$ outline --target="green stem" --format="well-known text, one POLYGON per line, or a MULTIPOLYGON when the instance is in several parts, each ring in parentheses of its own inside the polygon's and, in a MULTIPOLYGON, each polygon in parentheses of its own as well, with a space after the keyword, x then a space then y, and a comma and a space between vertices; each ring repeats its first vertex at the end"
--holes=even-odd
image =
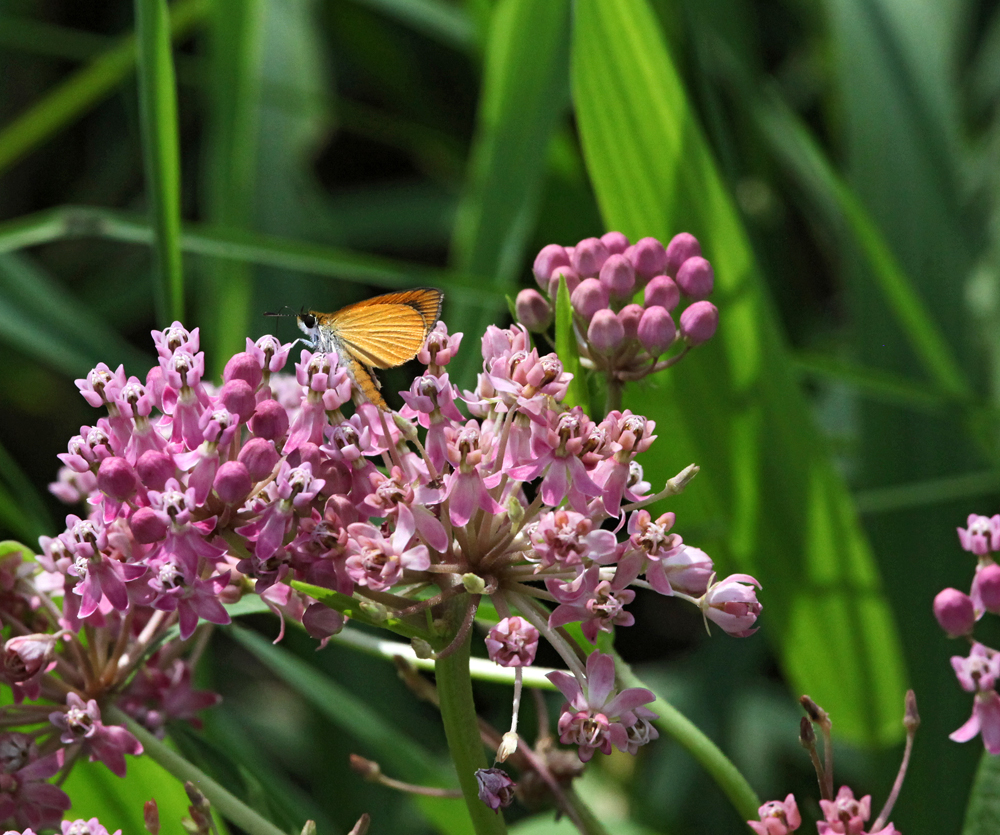
MULTIPOLYGON (((646 706, 658 714, 658 719, 653 722, 655 726, 672 737, 694 757, 729 799, 737 812, 744 820, 756 820, 761 802, 745 778, 715 744, 683 714, 658 694, 656 701, 646 706)), ((626 687, 647 687, 631 670, 617 653, 613 652, 619 681, 626 687)))
POLYGON ((285 832, 261 816, 188 761, 170 749, 153 735, 117 708, 109 708, 104 711, 106 718, 113 722, 126 725, 128 729, 143 745, 144 753, 179 780, 193 782, 210 802, 214 810, 250 835, 288 835, 285 832))
POLYGON ((507 830, 502 813, 494 812, 478 798, 478 787, 475 770, 487 767, 473 699, 469 669, 471 630, 458 649, 436 663, 435 672, 441 712, 451 756, 456 768, 461 788, 477 835, 503 835, 507 830))

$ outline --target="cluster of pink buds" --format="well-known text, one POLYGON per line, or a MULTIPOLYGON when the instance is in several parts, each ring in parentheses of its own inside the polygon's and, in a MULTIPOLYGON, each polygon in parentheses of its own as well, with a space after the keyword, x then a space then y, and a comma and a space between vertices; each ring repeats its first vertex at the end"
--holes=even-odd
POLYGON ((973 639, 973 631, 976 624, 986 613, 1000 614, 1000 567, 995 560, 1000 548, 1000 514, 991 517, 969 514, 966 528, 957 528, 962 548, 976 556, 977 562, 969 594, 953 588, 944 589, 934 598, 933 611, 941 627, 950 637, 967 639, 971 647, 968 657, 954 656, 950 660, 961 687, 974 695, 972 715, 964 725, 950 734, 950 739, 965 743, 981 733, 985 749, 992 754, 1000 754, 1000 696, 995 688, 1000 674, 1000 652, 973 639))
MULTIPOLYGON (((902 762, 894 785, 882 810, 869 828, 868 822, 872 812, 870 794, 856 799, 852 789, 844 784, 834 796, 833 761, 831 742, 831 722, 827 713, 806 695, 799 700, 807 714, 800 720, 800 743, 809 753, 816 770, 822 797, 818 802, 824 817, 815 824, 818 835, 899 835, 899 831, 888 820, 902 786, 912 751, 914 735, 919 723, 914 692, 908 690, 903 724, 906 730, 906 745, 902 762), (823 752, 818 751, 816 729, 820 731, 823 744, 823 752)), ((746 822, 757 835, 786 835, 799 829, 803 822, 794 795, 789 793, 784 800, 768 801, 758 808, 759 820, 746 822)))
POLYGON ((516 299, 517 318, 533 332, 544 331, 551 323, 560 280, 565 280, 570 295, 579 350, 585 366, 596 369, 615 381, 635 380, 677 362, 691 347, 701 344, 713 337, 718 323, 718 310, 707 298, 713 290, 714 274, 711 264, 702 255, 700 244, 690 233, 678 233, 666 247, 657 239, 646 237, 631 245, 621 232, 608 232, 600 238, 588 238, 569 248, 554 244, 544 247, 535 260, 533 271, 541 291, 525 288, 516 299), (672 318, 683 299, 690 302, 680 314, 677 322, 672 318), (641 291, 642 303, 634 301, 641 291))
MULTIPOLYGON (((70 800, 49 780, 83 753, 123 775, 126 755, 139 755, 143 747, 125 728, 101 718, 114 706, 161 736, 167 720, 190 719, 218 698, 191 689, 191 666, 202 645, 199 624, 228 624, 227 605, 254 591, 279 615, 325 640, 344 626, 345 615, 407 634, 421 651, 447 655, 466 640, 481 600, 489 598, 500 617, 485 641, 492 660, 516 670, 513 726, 500 747, 499 760, 514 752, 522 666, 533 663, 541 636, 554 646, 569 670, 550 675, 567 700, 557 726, 562 742, 576 746, 581 761, 614 748, 630 752, 657 736, 647 689, 618 690, 611 656, 577 647, 560 627, 579 622, 588 639, 634 621, 627 608, 639 586, 690 602, 732 636, 748 636, 760 611, 753 577, 739 574, 717 582, 710 557, 674 533, 672 512, 653 518, 644 506, 681 491, 698 469, 691 465, 654 494, 637 459, 654 442, 654 422, 628 411, 613 411, 598 422, 561 402, 570 381, 556 354, 538 354, 525 327, 489 328, 482 340, 483 370, 474 391, 459 393, 446 370, 462 339, 438 323, 417 357, 427 368, 411 385, 401 411, 385 413, 356 394, 353 415, 341 410, 352 398, 352 380, 335 355, 301 350, 293 375, 281 374, 292 347, 265 335, 228 360, 220 387, 206 381, 198 331, 176 324, 153 335, 159 362, 142 380, 101 364, 77 384, 88 403, 106 413, 70 441, 54 493, 84 507, 56 537, 43 537, 37 559, 23 549, 0 554, 0 618, 4 631, 2 680, 13 689, 16 717, 31 733, 0 733, 0 825, 54 827, 70 800), (305 594, 306 584, 327 590, 323 604, 305 594)), ((640 242, 628 255, 650 276, 652 243, 640 242)), ((654 272, 671 271, 660 248, 654 272)), ((585 242, 576 248, 573 263, 595 248, 585 242)))

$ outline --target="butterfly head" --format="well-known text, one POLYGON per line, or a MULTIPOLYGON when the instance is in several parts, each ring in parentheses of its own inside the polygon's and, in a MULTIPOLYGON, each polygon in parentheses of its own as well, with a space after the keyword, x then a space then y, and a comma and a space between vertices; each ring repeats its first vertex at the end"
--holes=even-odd
POLYGON ((311 312, 304 310, 297 315, 297 323, 299 328, 305 335, 305 340, 310 346, 315 347, 319 339, 319 322, 316 315, 311 312))

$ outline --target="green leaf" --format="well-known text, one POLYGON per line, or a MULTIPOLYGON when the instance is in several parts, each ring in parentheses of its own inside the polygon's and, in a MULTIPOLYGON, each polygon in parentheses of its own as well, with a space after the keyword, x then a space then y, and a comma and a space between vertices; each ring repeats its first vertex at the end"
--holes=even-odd
POLYGON ((564 276, 560 275, 555 308, 555 332, 556 350, 565 371, 573 375, 563 402, 570 407, 577 405, 587 406, 587 387, 582 375, 578 346, 574 330, 573 313, 568 287, 564 276))
MULTIPOLYGON (((466 189, 459 207, 452 244, 455 265, 462 271, 489 277, 489 285, 502 295, 514 287, 542 196, 547 152, 556 127, 568 104, 567 83, 569 4, 566 0, 503 0, 495 6, 489 33, 475 143, 472 151, 466 189)), ((456 325, 477 338, 502 313, 498 305, 486 305, 482 299, 450 308, 456 325)), ((470 351, 458 357, 460 364, 455 373, 462 379, 471 373, 477 357, 470 351)))
MULTIPOLYGON (((136 59, 136 39, 130 35, 121 39, 118 44, 96 58, 84 68, 72 74, 48 94, 0 131, 0 174, 23 156, 88 111, 110 94, 134 70, 136 59)), ((189 32, 207 12, 208 0, 179 0, 171 9, 170 25, 172 37, 178 38, 189 32)))
MULTIPOLYGON (((1000 758, 983 751, 980 763, 968 802, 962 831, 963 835, 990 835, 1000 830, 1000 758)), ((978 740, 974 740, 969 744, 977 744, 978 740)))
MULTIPOLYGON (((423 784, 447 785, 454 782, 454 774, 399 728, 395 727, 366 700, 349 692, 314 668, 256 634, 234 625, 226 628, 229 635, 305 698, 330 721, 357 740, 385 768, 391 769, 407 780, 423 784)), ((439 824, 443 831, 459 833, 472 831, 460 800, 421 797, 418 802, 428 819, 439 824)))
POLYGON ((31 482, 4 447, 0 444, 0 525, 26 540, 37 542, 39 537, 53 532, 54 528, 52 520, 44 503, 31 482))
POLYGON ((159 282, 157 295, 159 318, 162 325, 184 318, 184 281, 180 242, 180 158, 175 75, 173 65, 169 18, 166 0, 135 0, 135 10, 138 50, 138 79, 144 170, 150 213, 156 233, 154 248, 159 282))
POLYGON ((605 4, 595 0, 579 0, 576 9, 572 62, 573 92, 585 158, 606 223, 635 239, 650 234, 665 241, 684 228, 697 235, 716 272, 721 321, 717 338, 652 383, 661 389, 654 399, 632 388, 625 396, 628 407, 656 418, 659 433, 670 432, 671 449, 654 448, 654 460, 643 460, 647 478, 660 483, 693 459, 703 467, 697 482, 676 503, 683 524, 686 512, 727 533, 711 550, 721 567, 752 573, 763 583, 763 631, 780 650, 784 670, 796 692, 808 693, 834 716, 840 734, 847 739, 885 742, 899 738, 905 679, 900 641, 867 543, 844 485, 811 418, 796 381, 746 235, 691 110, 653 13, 643 0, 605 4))

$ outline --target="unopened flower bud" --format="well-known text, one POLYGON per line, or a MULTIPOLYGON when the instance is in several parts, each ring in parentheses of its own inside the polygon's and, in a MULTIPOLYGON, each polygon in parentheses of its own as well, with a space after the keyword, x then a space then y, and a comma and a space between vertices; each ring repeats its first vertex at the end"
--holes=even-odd
POLYGON ((698 300, 706 298, 711 294, 714 286, 714 272, 710 263, 705 259, 699 256, 694 256, 686 260, 681 266, 676 275, 676 284, 683 293, 692 298, 698 300))
POLYGON ((623 233, 616 231, 610 231, 601 236, 600 240, 605 246, 610 254, 622 254, 629 246, 629 240, 623 233))
POLYGON ((31 678, 55 659, 56 636, 47 634, 33 634, 10 638, 3 647, 3 672, 7 682, 22 682, 31 678))
POLYGON ((549 244, 541 249, 535 259, 533 266, 533 272, 537 282, 542 289, 547 290, 553 274, 559 267, 570 267, 570 259, 564 247, 557 244, 549 244))
POLYGON ((697 301, 684 310, 680 319, 680 334, 691 347, 705 343, 714 336, 718 323, 718 311, 714 304, 707 301, 697 301))
POLYGON ((431 659, 435 657, 435 653, 431 644, 425 639, 414 636, 411 640, 411 646, 415 654, 418 659, 431 659))
POLYGON ((493 810, 499 812, 500 808, 509 806, 513 799, 516 786, 515 782, 502 769, 496 768, 476 770, 476 777, 479 788, 479 798, 493 810))
POLYGON ((474 573, 470 573, 462 574, 461 580, 466 590, 471 594, 482 595, 486 589, 486 584, 482 577, 474 573))
POLYGON ((258 404, 254 413, 249 422, 249 429, 255 436, 269 440, 276 440, 285 435, 289 426, 289 420, 285 408, 275 400, 267 399, 258 404))
POLYGON ((388 609, 384 605, 368 599, 362 599, 359 603, 360 610, 375 623, 383 623, 388 620, 389 616, 388 609))
POLYGON ((541 332, 546 330, 552 322, 553 314, 552 308, 548 301, 536 290, 532 288, 528 288, 519 292, 516 298, 515 305, 516 317, 530 332, 541 332))
POLYGON ((574 309, 583 319, 589 322, 597 311, 608 307, 609 295, 606 287, 598 280, 594 278, 588 278, 580 282, 571 295, 571 302, 574 309))
POLYGON ((256 400, 253 387, 244 380, 239 378, 228 381, 224 384, 220 392, 220 398, 227 411, 238 416, 241 423, 247 421, 254 414, 256 406, 256 400))
POLYGON ((974 583, 974 587, 977 591, 980 599, 985 610, 995 614, 1000 613, 1000 566, 994 562, 977 568, 974 583))
POLYGON ((599 273, 610 253, 604 243, 598 238, 588 238, 579 242, 573 249, 571 256, 571 264, 574 270, 583 278, 596 277, 599 273))
POLYGON ((659 306, 671 311, 677 306, 680 300, 680 290, 672 278, 663 275, 652 278, 647 285, 644 292, 644 300, 646 307, 659 306))
POLYGON ((115 456, 103 459, 97 474, 97 486, 104 494, 117 501, 123 501, 134 494, 138 485, 138 477, 131 464, 123 458, 115 456))
POLYGON ((635 270, 631 263, 624 255, 615 254, 609 256, 600 270, 599 279, 608 291, 611 298, 620 300, 630 298, 635 288, 635 270))
POLYGON ((129 524, 136 541, 142 544, 151 544, 162 540, 167 534, 167 524, 162 515, 147 507, 140 507, 129 517, 129 524))
POLYGON ((587 333, 587 339, 590 344, 597 352, 610 355, 620 348, 625 336, 624 327, 614 312, 606 307, 597 311, 592 318, 587 333))
POLYGON ((162 491, 168 480, 175 477, 176 469, 172 457, 165 453, 153 450, 149 450, 141 455, 136 463, 136 472, 141 482, 146 488, 156 491, 162 491))
POLYGON ((946 588, 937 594, 934 600, 933 607, 934 614, 941 628, 951 637, 957 637, 970 633, 975 623, 975 616, 973 600, 970 596, 954 588, 946 588))
POLYGON ((247 383, 254 392, 258 388, 262 380, 262 369, 254 356, 246 352, 236 353, 227 363, 223 373, 223 382, 227 383, 234 380, 241 380, 247 383))
POLYGON ((652 357, 657 357, 669 348, 674 342, 676 335, 676 327, 668 311, 662 306, 647 307, 639 321, 637 329, 637 337, 644 348, 652 357))
POLYGON ((238 461, 246 466, 251 480, 255 482, 263 480, 272 473, 279 460, 279 455, 272 441, 260 437, 252 438, 243 446, 238 456, 238 461))
POLYGON ((636 304, 629 304, 624 307, 618 312, 617 316, 623 327, 624 333, 624 339, 627 341, 637 339, 638 325, 640 320, 644 312, 643 306, 636 304))
POLYGON ((248 497, 253 485, 247 466, 239 461, 229 461, 222 464, 217 470, 213 485, 218 496, 225 503, 231 505, 240 505, 248 497))
POLYGON ((640 240, 628 250, 627 254, 635 268, 637 274, 648 280, 663 273, 666 262, 666 252, 661 242, 654 237, 647 237, 640 240))
POLYGON ((548 287, 548 294, 550 299, 555 300, 558 294, 560 278, 564 279, 567 287, 567 291, 572 295, 581 282, 581 277, 571 268, 567 267, 557 269, 550 280, 548 287))
POLYGON ((303 614, 302 621, 303 626, 311 637, 322 640, 327 639, 333 635, 338 633, 344 628, 345 618, 341 613, 319 602, 308 605, 303 614))
POLYGON ((685 231, 674 236, 669 243, 666 250, 665 274, 671 277, 676 277, 681 266, 690 258, 703 255, 700 244, 694 236, 685 231))
POLYGON ((151 835, 158 835, 160 828, 160 822, 157 802, 155 798, 145 802, 143 812, 144 826, 151 835))
POLYGON ((517 733, 513 731, 508 731, 503 735, 501 743, 497 750, 496 756, 496 760, 501 763, 506 761, 517 750, 519 738, 517 733))

